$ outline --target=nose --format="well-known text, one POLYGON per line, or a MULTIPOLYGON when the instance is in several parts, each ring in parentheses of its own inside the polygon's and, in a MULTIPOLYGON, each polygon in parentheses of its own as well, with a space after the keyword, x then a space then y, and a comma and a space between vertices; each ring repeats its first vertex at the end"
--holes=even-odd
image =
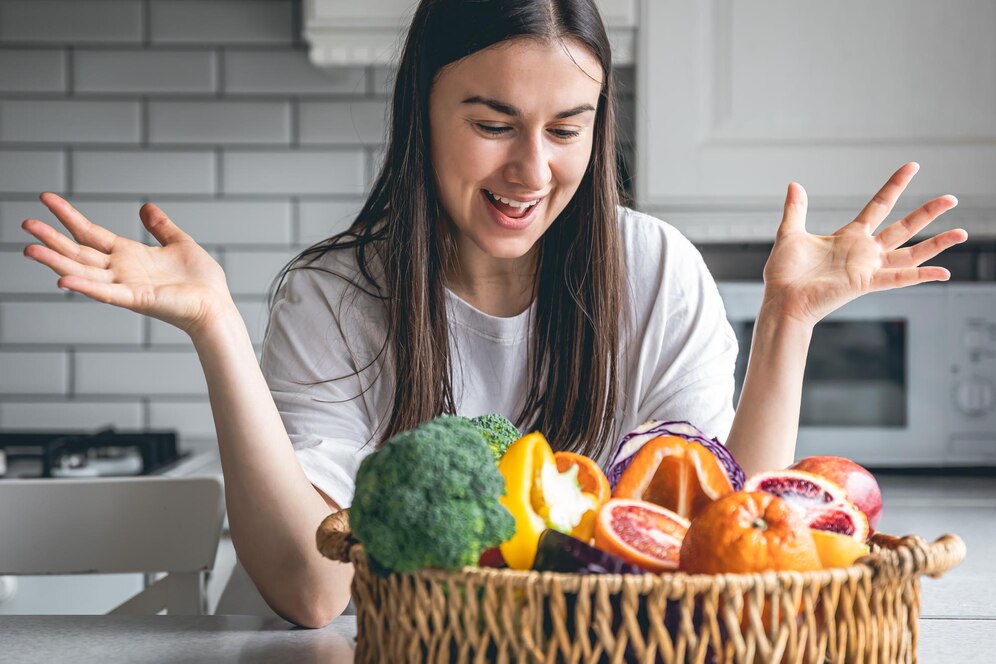
POLYGON ((551 154, 542 136, 531 133, 524 133, 522 137, 516 141, 510 158, 504 170, 504 176, 507 182, 519 185, 530 192, 541 192, 545 191, 552 177, 552 171, 550 166, 551 154))

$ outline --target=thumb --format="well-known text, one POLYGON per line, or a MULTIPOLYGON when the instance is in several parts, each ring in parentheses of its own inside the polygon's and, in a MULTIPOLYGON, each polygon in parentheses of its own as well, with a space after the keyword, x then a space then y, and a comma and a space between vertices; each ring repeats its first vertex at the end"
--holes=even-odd
POLYGON ((805 231, 805 223, 808 204, 808 198, 805 190, 799 183, 791 182, 788 186, 782 221, 778 230, 778 235, 784 235, 792 232, 805 231))
POLYGON ((159 207, 152 203, 147 203, 139 210, 139 215, 145 227, 162 246, 179 241, 187 237, 186 233, 176 226, 159 207))

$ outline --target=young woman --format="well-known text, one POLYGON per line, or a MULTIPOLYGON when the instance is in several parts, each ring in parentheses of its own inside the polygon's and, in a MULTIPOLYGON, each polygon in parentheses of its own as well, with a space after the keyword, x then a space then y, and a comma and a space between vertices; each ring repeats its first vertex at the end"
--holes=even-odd
POLYGON ((150 247, 119 237, 87 219, 54 193, 40 196, 76 241, 37 220, 25 220, 23 227, 43 244, 26 247, 25 254, 57 271, 59 287, 174 324, 189 334, 204 368, 217 430, 232 537, 241 562, 272 609, 301 626, 322 626, 341 613, 348 601, 352 567, 321 558, 314 544, 314 531, 329 511, 349 506, 358 462, 387 437, 441 413, 504 413, 525 430, 541 430, 557 449, 579 450, 605 464, 618 435, 650 418, 688 420, 724 440, 748 473, 787 466, 793 460, 804 366, 813 325, 831 311, 864 293, 949 278, 946 269, 919 265, 967 237, 963 230, 950 230, 910 247, 901 246, 957 201, 942 195, 874 235, 917 169, 913 162, 902 166, 856 217, 831 236, 812 235, 805 230, 806 196, 801 185, 790 183, 773 250, 764 271, 765 299, 758 315, 747 375, 735 415, 732 404, 736 344, 716 288, 697 251, 672 226, 618 205, 610 49, 593 0, 423 0, 415 14, 398 69, 386 161, 369 198, 348 232, 308 249, 286 272, 272 308, 261 371, 219 265, 155 205, 146 203, 138 214, 161 247, 150 247))

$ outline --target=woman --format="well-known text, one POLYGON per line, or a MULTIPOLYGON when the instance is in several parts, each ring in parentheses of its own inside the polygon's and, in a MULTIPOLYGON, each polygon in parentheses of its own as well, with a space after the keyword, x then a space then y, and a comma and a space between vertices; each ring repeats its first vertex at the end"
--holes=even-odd
POLYGON ((605 463, 616 435, 648 418, 687 419, 723 439, 748 473, 787 466, 793 459, 804 364, 813 327, 823 316, 862 293, 949 278, 946 269, 918 265, 967 237, 963 230, 951 230, 909 248, 898 248, 957 201, 948 195, 933 200, 873 236, 918 168, 912 162, 900 168, 856 218, 831 236, 813 236, 805 231, 806 197, 801 185, 790 184, 774 247, 764 271, 765 298, 757 319, 748 372, 735 415, 731 404, 736 346, 716 288, 697 252, 670 225, 617 206, 611 59, 604 28, 591 0, 424 0, 416 11, 397 73, 386 162, 367 202, 348 232, 306 251, 286 274, 273 306, 261 371, 219 265, 151 202, 140 209, 141 221, 162 246, 153 248, 115 236, 49 192, 40 197, 74 236, 74 242, 38 220, 27 220, 23 228, 41 241, 24 252, 60 274, 59 287, 172 323, 189 334, 204 368, 218 436, 232 537, 242 563, 272 609, 299 625, 320 627, 342 612, 348 601, 352 567, 322 559, 314 548, 314 531, 328 512, 348 505, 358 461, 385 438, 442 412, 503 412, 524 429, 541 429, 558 449, 576 449, 605 463))

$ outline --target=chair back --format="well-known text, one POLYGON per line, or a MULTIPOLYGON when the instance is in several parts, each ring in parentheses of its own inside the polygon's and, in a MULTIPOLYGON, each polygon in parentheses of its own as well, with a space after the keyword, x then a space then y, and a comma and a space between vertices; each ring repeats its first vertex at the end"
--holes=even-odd
POLYGON ((214 566, 225 512, 223 486, 219 477, 179 478, 145 477, 135 478, 37 479, 0 481, 0 574, 25 575, 106 573, 167 573, 165 577, 116 609, 112 613, 157 613, 164 608, 170 613, 204 613, 203 573, 214 566))

